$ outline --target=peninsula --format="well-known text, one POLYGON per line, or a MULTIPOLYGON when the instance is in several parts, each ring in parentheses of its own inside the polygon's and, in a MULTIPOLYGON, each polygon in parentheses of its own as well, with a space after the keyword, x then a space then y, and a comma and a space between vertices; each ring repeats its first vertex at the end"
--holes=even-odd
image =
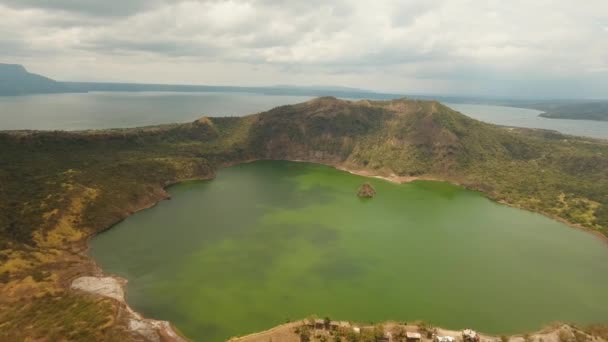
POLYGON ((561 119, 583 120, 604 121, 608 121, 608 101, 598 101, 562 103, 550 104, 552 103, 533 105, 529 107, 532 108, 544 111, 544 113, 540 114, 541 117, 561 119))

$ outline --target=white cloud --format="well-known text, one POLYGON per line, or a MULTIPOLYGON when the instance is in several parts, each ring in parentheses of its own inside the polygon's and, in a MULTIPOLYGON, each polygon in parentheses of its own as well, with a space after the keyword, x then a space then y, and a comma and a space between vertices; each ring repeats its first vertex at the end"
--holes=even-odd
POLYGON ((390 0, 347 0, 294 2, 285 0, 211 0, 147 1, 135 0, 105 1, 103 6, 94 1, 57 1, 50 5, 37 5, 36 1, 0 0, 0 59, 20 63, 57 78, 188 83, 255 84, 297 83, 337 84, 376 89, 407 92, 472 92, 485 93, 507 89, 515 94, 522 81, 532 85, 539 96, 559 96, 575 84, 579 95, 608 96, 608 81, 603 80, 608 64, 608 40, 602 36, 608 29, 608 2, 601 0, 587 0, 584 7, 570 0, 509 1, 441 0, 412 1, 390 0))

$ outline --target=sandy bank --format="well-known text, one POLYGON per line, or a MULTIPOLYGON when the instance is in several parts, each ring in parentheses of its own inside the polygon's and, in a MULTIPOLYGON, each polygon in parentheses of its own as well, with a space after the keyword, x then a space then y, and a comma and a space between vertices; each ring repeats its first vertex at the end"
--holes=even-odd
POLYGON ((143 318, 142 316, 130 308, 126 302, 124 297, 125 293, 123 288, 127 281, 123 279, 114 277, 101 277, 83 276, 73 280, 71 284, 71 289, 82 291, 92 294, 114 299, 125 305, 128 316, 128 326, 131 331, 143 337, 148 341, 158 342, 165 341, 186 342, 171 326, 169 322, 143 318))

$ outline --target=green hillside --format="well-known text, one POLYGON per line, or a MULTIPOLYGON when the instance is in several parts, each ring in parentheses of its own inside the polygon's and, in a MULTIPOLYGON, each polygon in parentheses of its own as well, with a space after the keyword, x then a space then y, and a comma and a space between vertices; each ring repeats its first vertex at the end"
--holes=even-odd
MULTIPOLYGON (((218 168, 257 159, 282 159, 310 161, 383 175, 407 176, 446 180, 483 192, 490 198, 565 220, 608 236, 608 142, 567 136, 548 131, 498 127, 471 119, 437 102, 408 100, 351 102, 329 98, 319 98, 305 103, 279 107, 266 112, 241 118, 203 118, 192 123, 129 129, 77 132, 43 132, 25 131, 0 133, 0 299, 0 322, 17 320, 30 327, 28 331, 16 331, 13 325, 0 325, 0 338, 18 339, 52 332, 62 335, 62 323, 50 324, 53 318, 36 316, 44 300, 79 300, 66 291, 66 282, 75 274, 89 273, 95 267, 84 253, 87 237, 107 228, 125 217, 166 197, 164 186, 181 180, 213 177, 218 168)), ((83 339, 97 339, 123 335, 126 324, 111 306, 87 304, 88 309, 77 312, 68 310, 57 316, 70 321, 64 326, 82 326, 83 339), (102 330, 83 323, 90 312, 111 317, 115 320, 102 330)))
POLYGON ((561 217, 573 223, 600 230, 608 226, 604 207, 608 202, 608 176, 604 172, 608 167, 608 143, 565 136, 550 131, 504 128, 476 121, 433 101, 398 100, 386 102, 352 102, 328 98, 320 98, 305 103, 279 107, 263 113, 242 118, 204 118, 193 123, 132 129, 82 132, 13 132, 0 135, 1 140, 2 210, 8 213, 1 223, 3 241, 31 241, 30 232, 40 228, 41 213, 54 207, 50 204, 41 207, 35 200, 48 201, 62 196, 61 184, 75 184, 99 190, 98 200, 88 204, 87 210, 94 212, 106 199, 113 203, 113 209, 95 214, 101 222, 91 222, 92 217, 86 216, 81 225, 96 230, 105 228, 119 217, 132 200, 146 197, 150 188, 158 189, 167 184, 184 178, 212 176, 218 167, 253 159, 296 159, 369 170, 382 175, 425 176, 446 179, 483 191, 492 198, 561 217))

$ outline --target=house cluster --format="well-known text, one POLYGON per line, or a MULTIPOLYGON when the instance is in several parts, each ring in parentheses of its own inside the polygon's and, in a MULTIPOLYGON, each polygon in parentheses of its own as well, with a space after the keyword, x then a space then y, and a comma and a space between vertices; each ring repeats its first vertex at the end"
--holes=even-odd
MULTIPOLYGON (((345 321, 332 321, 328 319, 315 319, 306 322, 308 327, 315 330, 336 331, 350 331, 360 335, 362 328, 345 321)), ((404 336, 406 342, 419 342, 428 341, 432 338, 432 342, 457 342, 457 338, 453 336, 444 336, 433 334, 423 338, 422 334, 418 332, 406 331, 404 336)), ((480 342, 480 337, 476 331, 469 329, 462 330, 462 342, 480 342)), ((383 337, 376 337, 376 342, 394 342, 403 340, 403 335, 395 336, 389 332, 384 332, 383 337)), ((362 327, 367 329, 370 327, 362 327)))

